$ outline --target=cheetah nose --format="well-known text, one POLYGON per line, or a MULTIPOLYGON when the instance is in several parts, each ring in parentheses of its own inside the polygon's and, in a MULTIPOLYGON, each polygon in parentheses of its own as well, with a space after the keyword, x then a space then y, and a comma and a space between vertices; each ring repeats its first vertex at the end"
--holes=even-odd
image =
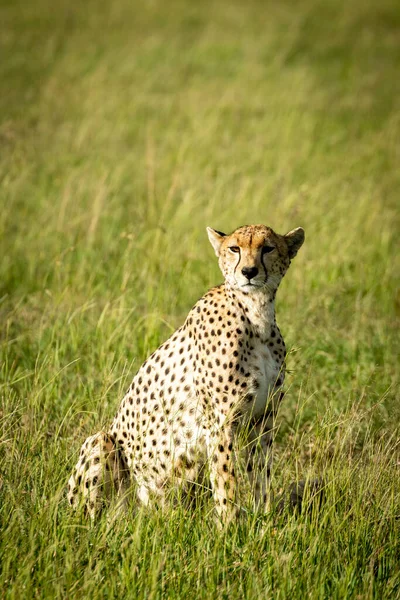
POLYGON ((243 267, 242 270, 242 274, 250 280, 258 274, 258 268, 256 267, 243 267))

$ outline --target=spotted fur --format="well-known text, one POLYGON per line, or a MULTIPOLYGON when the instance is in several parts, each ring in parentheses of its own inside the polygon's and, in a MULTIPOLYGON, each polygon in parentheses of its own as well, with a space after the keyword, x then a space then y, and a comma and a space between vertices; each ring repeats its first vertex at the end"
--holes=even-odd
POLYGON ((275 295, 281 280, 304 240, 304 232, 300 227, 283 236, 262 225, 240 227, 229 236, 208 227, 209 238, 217 256, 225 280, 223 284, 208 291, 193 307, 183 325, 145 361, 134 378, 107 433, 101 432, 87 439, 83 446, 79 460, 69 482, 68 498, 71 505, 77 505, 79 497, 83 498, 90 515, 95 516, 103 504, 112 494, 123 495, 134 481, 138 499, 147 505, 153 497, 163 502, 168 489, 177 484, 181 486, 196 481, 206 465, 217 513, 223 522, 228 522, 238 513, 237 488, 239 451, 237 439, 244 437, 244 464, 253 490, 254 506, 265 510, 268 502, 267 486, 270 473, 270 450, 274 415, 283 395, 286 348, 275 318, 275 295))

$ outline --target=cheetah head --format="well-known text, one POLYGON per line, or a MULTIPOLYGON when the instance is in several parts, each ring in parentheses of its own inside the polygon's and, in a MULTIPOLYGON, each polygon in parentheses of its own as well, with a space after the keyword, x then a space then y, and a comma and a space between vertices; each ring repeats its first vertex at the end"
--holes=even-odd
POLYGON ((224 276, 226 284, 247 294, 265 292, 275 293, 290 264, 291 259, 295 257, 304 241, 304 230, 300 227, 295 229, 284 235, 277 234, 270 228, 263 225, 253 225, 249 226, 242 226, 229 235, 208 227, 207 230, 209 239, 219 260, 219 265, 224 276))

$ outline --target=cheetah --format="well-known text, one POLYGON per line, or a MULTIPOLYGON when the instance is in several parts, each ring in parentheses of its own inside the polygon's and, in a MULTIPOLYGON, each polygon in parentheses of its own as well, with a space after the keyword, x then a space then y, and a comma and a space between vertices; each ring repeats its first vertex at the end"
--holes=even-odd
POLYGON ((206 467, 218 522, 227 524, 239 514, 238 492, 239 464, 247 471, 255 510, 268 511, 268 487, 270 478, 272 433, 277 408, 283 396, 286 351, 283 339, 275 319, 275 300, 277 289, 291 262, 304 242, 304 230, 300 227, 281 236, 265 225, 241 226, 229 235, 208 227, 207 231, 224 277, 224 283, 209 290, 192 308, 183 325, 146 360, 135 376, 109 428, 90 437, 83 444, 78 462, 68 484, 68 499, 71 506, 77 506, 81 499, 91 517, 95 517, 113 494, 122 499, 132 489, 141 503, 148 505, 153 499, 164 504, 167 489, 196 482, 206 467), (245 434, 245 442, 239 452, 238 439, 245 434))

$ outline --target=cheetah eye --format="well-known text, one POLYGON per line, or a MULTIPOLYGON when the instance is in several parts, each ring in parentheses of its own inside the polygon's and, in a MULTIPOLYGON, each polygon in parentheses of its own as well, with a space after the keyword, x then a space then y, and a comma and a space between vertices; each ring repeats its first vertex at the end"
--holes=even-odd
POLYGON ((264 255, 270 253, 276 249, 272 246, 264 246, 262 249, 262 254, 264 255))
POLYGON ((234 253, 236 253, 240 252, 240 248, 237 246, 231 246, 233 247, 229 247, 229 250, 234 253))

